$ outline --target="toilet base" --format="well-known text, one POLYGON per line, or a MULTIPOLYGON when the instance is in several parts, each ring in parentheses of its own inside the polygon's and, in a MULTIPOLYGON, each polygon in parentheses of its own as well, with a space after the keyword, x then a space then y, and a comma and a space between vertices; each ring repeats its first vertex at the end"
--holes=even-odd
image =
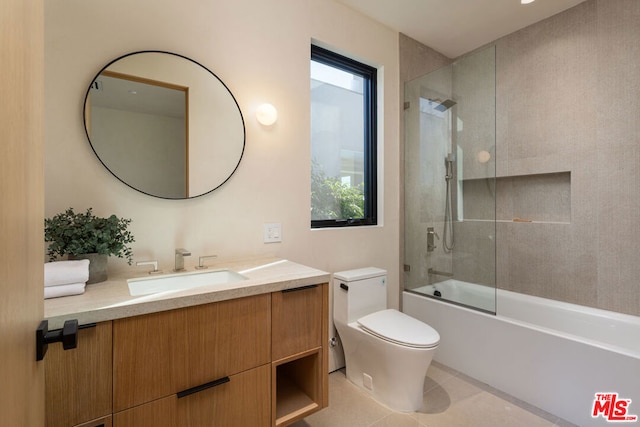
POLYGON ((423 394, 424 378, 420 381, 414 381, 414 385, 406 384, 400 391, 400 393, 392 393, 390 389, 385 390, 385 386, 380 384, 385 382, 378 379, 363 372, 349 373, 350 369, 347 369, 347 379, 352 383, 371 395, 371 397, 379 403, 396 412, 415 412, 421 409, 424 405, 423 394))
POLYGON ((414 412, 419 410, 423 405, 424 382, 427 370, 432 360, 436 347, 426 349, 406 347, 378 338, 361 329, 354 323, 341 327, 337 326, 340 336, 347 339, 341 339, 345 353, 346 375, 348 380, 367 392, 378 402, 397 412, 414 412))

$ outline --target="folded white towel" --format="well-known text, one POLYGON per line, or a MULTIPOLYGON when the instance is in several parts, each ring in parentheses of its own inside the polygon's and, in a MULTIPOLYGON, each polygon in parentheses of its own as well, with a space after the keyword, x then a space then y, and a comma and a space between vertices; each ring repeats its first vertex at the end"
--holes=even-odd
POLYGON ((85 283, 88 281, 89 273, 89 265, 90 261, 86 258, 81 260, 63 261, 50 262, 44 264, 44 287, 81 283, 85 283))
POLYGON ((44 288, 44 299, 60 297, 74 295, 83 294, 85 290, 85 283, 76 283, 74 284, 70 284, 53 286, 49 286, 44 288))

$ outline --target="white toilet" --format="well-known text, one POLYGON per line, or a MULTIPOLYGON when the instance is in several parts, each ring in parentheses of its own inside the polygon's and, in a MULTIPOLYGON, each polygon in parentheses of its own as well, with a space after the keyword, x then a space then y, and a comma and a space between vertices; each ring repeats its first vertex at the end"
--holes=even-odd
POLYGON ((346 376, 350 381, 371 393, 374 399, 396 411, 409 412, 417 411, 423 404, 423 391, 425 375, 440 340, 438 332, 428 325, 394 309, 387 309, 386 271, 373 267, 335 273, 333 281, 334 323, 340 337, 345 354, 346 376))

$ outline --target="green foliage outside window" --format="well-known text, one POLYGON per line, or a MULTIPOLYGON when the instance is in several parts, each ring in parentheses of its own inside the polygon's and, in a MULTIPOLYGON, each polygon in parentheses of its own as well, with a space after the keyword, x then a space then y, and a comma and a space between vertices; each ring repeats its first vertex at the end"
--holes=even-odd
POLYGON ((315 163, 312 170, 311 183, 311 220, 340 219, 356 219, 364 217, 364 189, 362 185, 358 186, 351 186, 342 182, 339 177, 328 177, 315 163))

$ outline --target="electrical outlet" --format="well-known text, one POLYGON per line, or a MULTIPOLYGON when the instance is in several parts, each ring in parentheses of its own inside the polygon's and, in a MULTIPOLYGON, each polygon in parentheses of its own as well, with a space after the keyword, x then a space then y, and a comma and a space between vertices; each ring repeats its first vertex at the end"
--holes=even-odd
POLYGON ((264 223, 264 243, 273 243, 282 241, 282 230, 281 223, 264 223))

